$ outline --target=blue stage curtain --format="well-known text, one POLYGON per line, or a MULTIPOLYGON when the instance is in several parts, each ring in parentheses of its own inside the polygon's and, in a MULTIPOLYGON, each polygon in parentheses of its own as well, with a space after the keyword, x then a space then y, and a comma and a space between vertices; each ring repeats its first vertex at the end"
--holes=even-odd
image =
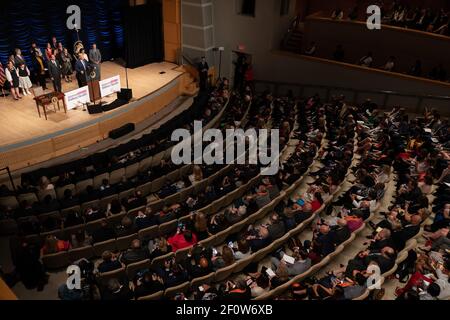
POLYGON ((20 48, 27 62, 31 66, 30 50, 31 42, 35 41, 41 50, 45 50, 46 44, 51 41, 53 35, 72 53, 74 43, 77 39, 76 31, 67 29, 66 22, 69 16, 66 12, 68 6, 75 4, 81 7, 81 30, 79 35, 84 44, 87 52, 94 41, 102 52, 104 60, 123 56, 123 18, 122 13, 124 0, 14 0, 7 3, 0 11, 0 61, 5 64, 9 55, 13 54, 15 48, 20 48))

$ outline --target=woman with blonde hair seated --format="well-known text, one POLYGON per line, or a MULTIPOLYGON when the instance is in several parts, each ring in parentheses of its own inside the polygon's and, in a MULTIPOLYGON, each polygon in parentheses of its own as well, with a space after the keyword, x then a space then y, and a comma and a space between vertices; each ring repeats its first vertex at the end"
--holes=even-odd
POLYGON ((199 212, 193 216, 193 219, 195 232, 199 241, 208 238, 210 234, 209 235, 208 228, 208 222, 207 218, 205 214, 201 212, 199 212))
POLYGON ((193 173, 189 177, 190 182, 193 184, 197 183, 203 180, 203 174, 202 169, 199 165, 195 165, 193 168, 193 173))

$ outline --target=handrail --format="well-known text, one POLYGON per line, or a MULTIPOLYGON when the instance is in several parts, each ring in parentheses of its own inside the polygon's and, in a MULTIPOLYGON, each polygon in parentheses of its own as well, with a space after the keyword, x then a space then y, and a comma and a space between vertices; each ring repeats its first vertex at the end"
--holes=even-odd
MULTIPOLYGON (((450 103, 450 96, 426 95, 422 95, 411 93, 388 90, 357 89, 319 84, 311 84, 287 82, 279 82, 267 80, 255 80, 254 82, 256 91, 261 91, 265 89, 258 87, 258 85, 267 86, 272 86, 271 90, 276 94, 278 94, 281 87, 285 87, 299 89, 300 94, 298 95, 305 98, 305 89, 311 89, 318 90, 318 92, 325 90, 325 94, 324 99, 329 101, 332 96, 333 91, 350 92, 353 96, 352 98, 348 98, 348 102, 355 104, 361 103, 360 96, 377 95, 376 99, 380 99, 378 105, 379 103, 380 108, 384 108, 388 107, 390 98, 395 97, 403 97, 416 99, 414 100, 416 101, 408 103, 408 105, 399 105, 403 107, 407 107, 416 113, 420 113, 424 112, 425 108, 430 104, 430 100, 441 103, 450 103), (383 95, 380 98, 379 95, 383 95)), ((442 115, 447 117, 449 112, 442 109, 438 109, 443 111, 442 115)), ((398 102, 395 106, 399 106, 398 102)))
POLYGON ((2 168, 0 168, 0 172, 2 171, 6 171, 8 175, 10 182, 14 192, 16 192, 16 187, 14 183, 14 180, 13 180, 9 166, 2 168))
POLYGON ((185 54, 183 53, 181 53, 182 57, 183 60, 187 61, 188 65, 190 65, 194 67, 195 67, 195 64, 192 59, 185 54))
MULTIPOLYGON (((400 27, 384 23, 381 24, 382 29, 392 30, 398 32, 407 32, 413 34, 419 35, 419 36, 435 38, 436 40, 449 41, 450 37, 445 35, 438 34, 424 31, 415 29, 400 27)), ((345 19, 339 20, 321 16, 321 12, 319 13, 313 14, 306 17, 305 21, 311 20, 322 21, 332 23, 343 23, 364 26, 362 27, 366 27, 366 22, 358 20, 351 20, 345 19)))
POLYGON ((359 93, 365 93, 380 94, 393 95, 407 97, 411 97, 425 99, 450 100, 450 96, 426 95, 420 95, 413 93, 400 92, 396 91, 388 90, 380 90, 358 89, 344 87, 325 85, 300 83, 296 82, 282 82, 267 80, 258 80, 254 80, 255 84, 265 84, 278 86, 290 86, 308 88, 312 88, 327 89, 336 90, 349 91, 359 93))

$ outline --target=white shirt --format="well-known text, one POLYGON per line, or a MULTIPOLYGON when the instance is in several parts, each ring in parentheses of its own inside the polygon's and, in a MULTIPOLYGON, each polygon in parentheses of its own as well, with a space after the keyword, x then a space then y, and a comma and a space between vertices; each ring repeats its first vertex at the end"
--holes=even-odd
POLYGON ((450 286, 449 279, 448 275, 444 274, 440 269, 437 269, 436 272, 438 278, 439 279, 434 282, 439 285, 440 289, 440 294, 437 298, 440 300, 446 300, 450 299, 450 286))

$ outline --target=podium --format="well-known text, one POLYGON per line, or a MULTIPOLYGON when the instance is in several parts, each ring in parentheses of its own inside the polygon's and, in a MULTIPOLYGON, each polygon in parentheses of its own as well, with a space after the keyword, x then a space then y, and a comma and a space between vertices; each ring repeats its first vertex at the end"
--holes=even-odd
POLYGON ((95 103, 95 101, 100 100, 101 100, 100 83, 99 85, 100 79, 100 71, 98 66, 94 64, 91 64, 89 69, 88 80, 87 84, 89 88, 90 96, 90 101, 95 103))
POLYGON ((89 82, 88 80, 89 93, 90 97, 90 101, 94 103, 96 101, 101 100, 101 97, 99 80, 90 80, 89 82))

